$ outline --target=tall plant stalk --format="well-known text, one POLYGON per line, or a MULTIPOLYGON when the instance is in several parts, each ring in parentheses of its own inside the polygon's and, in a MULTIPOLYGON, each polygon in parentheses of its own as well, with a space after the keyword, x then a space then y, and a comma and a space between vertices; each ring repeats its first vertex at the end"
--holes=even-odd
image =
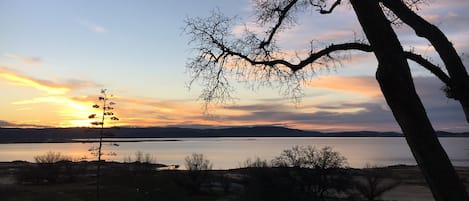
POLYGON ((105 134, 104 129, 105 123, 107 119, 115 121, 120 120, 113 114, 115 113, 111 112, 114 108, 110 106, 115 105, 115 103, 109 100, 114 96, 107 94, 107 89, 101 89, 101 96, 98 97, 98 99, 101 104, 101 106, 98 104, 94 104, 93 107, 94 108, 103 110, 101 116, 99 117, 95 114, 89 115, 88 119, 98 119, 98 121, 90 122, 94 126, 98 126, 99 130, 99 145, 96 154, 98 158, 97 164, 96 177, 96 201, 100 201, 100 185, 101 169, 102 161, 101 159, 103 154, 102 149, 103 142, 103 138, 105 134))

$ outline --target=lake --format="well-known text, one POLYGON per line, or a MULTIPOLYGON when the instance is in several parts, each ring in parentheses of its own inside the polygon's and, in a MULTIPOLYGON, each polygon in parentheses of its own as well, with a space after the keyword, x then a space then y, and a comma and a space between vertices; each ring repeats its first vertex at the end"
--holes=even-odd
MULTIPOLYGON (((303 146, 312 145, 318 148, 329 146, 346 157, 350 167, 361 168, 368 164, 382 166, 400 164, 412 165, 416 164, 406 143, 404 138, 398 137, 389 138, 383 137, 301 137, 287 138, 283 137, 269 138, 245 137, 241 138, 159 138, 155 141, 135 142, 118 142, 119 146, 112 146, 106 142, 103 147, 104 152, 115 152, 117 156, 105 156, 105 160, 121 161, 128 156, 134 157, 136 151, 152 154, 158 163, 183 165, 184 158, 192 153, 202 153, 213 163, 215 169, 237 168, 248 158, 258 157, 269 160, 280 154, 282 150, 298 145, 303 146)), ((0 144, 0 161, 24 160, 33 162, 35 156, 51 151, 60 152, 77 160, 85 156, 91 161, 88 149, 98 143, 83 143, 34 143, 0 144)), ((469 166, 469 138, 461 138, 445 137, 440 140, 455 166, 469 166)))

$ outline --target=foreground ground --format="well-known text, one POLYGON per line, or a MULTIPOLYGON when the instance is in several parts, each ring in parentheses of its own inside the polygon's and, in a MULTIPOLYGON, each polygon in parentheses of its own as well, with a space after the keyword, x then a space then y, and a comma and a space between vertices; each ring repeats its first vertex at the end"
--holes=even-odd
MULTIPOLYGON (((101 200, 123 201, 136 200, 243 200, 368 200, 364 195, 367 191, 390 189, 377 198, 384 200, 396 200, 400 201, 415 200, 433 200, 432 196, 417 167, 413 166, 393 166, 384 168, 368 169, 339 169, 324 171, 294 168, 267 168, 255 167, 226 170, 194 171, 172 170, 162 165, 138 163, 105 163, 102 170, 101 185, 101 200), (358 190, 361 185, 362 191, 358 190)), ((71 200, 75 201, 96 200, 96 179, 95 174, 96 162, 62 162, 51 164, 38 164, 18 161, 16 162, 0 163, 0 201, 40 201, 71 200)), ((469 185, 469 168, 456 168, 467 187, 469 185)))

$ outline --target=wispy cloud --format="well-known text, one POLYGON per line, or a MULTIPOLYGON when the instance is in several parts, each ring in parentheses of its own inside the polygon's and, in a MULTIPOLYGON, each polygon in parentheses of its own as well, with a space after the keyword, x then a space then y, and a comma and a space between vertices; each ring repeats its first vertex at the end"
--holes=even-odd
POLYGON ((368 98, 373 98, 380 97, 382 93, 381 92, 378 84, 376 80, 372 77, 363 76, 349 77, 329 76, 325 76, 320 78, 311 80, 308 85, 309 87, 326 89, 331 90, 344 92, 356 94, 368 98))
POLYGON ((6 127, 6 128, 10 127, 15 128, 15 127, 30 128, 39 128, 48 127, 46 126, 37 124, 23 123, 10 122, 8 121, 0 120, 0 127, 6 127))
POLYGON ((2 78, 7 81, 11 84, 20 86, 29 87, 45 92, 51 94, 63 94, 71 90, 70 89, 70 88, 62 85, 45 80, 38 79, 23 75, 10 69, 4 67, 0 67, 0 78, 2 78))
POLYGON ((84 110, 88 108, 82 104, 82 103, 66 97, 56 96, 49 96, 47 97, 39 97, 28 100, 17 101, 12 103, 12 104, 17 105, 24 105, 42 103, 50 103, 65 104, 78 110, 84 110))
POLYGON ((21 56, 14 54, 8 53, 4 53, 3 56, 14 59, 22 63, 33 64, 37 64, 42 63, 42 59, 39 57, 29 57, 21 56))
POLYGON ((73 89, 84 88, 103 88, 104 86, 93 81, 89 80, 82 80, 73 78, 69 78, 62 81, 63 83, 63 85, 65 85, 73 89))
MULTIPOLYGON (((367 97, 358 101, 345 98, 343 94, 337 96, 340 100, 331 100, 324 102, 314 98, 305 100, 300 107, 295 107, 282 100, 258 101, 228 106, 214 108, 210 116, 205 116, 197 102, 189 101, 165 100, 157 98, 144 98, 138 97, 116 96, 113 102, 117 103, 114 112, 121 120, 113 125, 138 126, 142 127, 151 126, 209 125, 214 126, 267 125, 282 125, 300 129, 329 131, 364 130, 399 131, 399 127, 393 117, 383 98, 378 98, 379 89, 373 77, 365 77, 324 78, 320 86, 324 89, 330 89, 330 94, 346 92, 353 93, 367 97)), ((467 131, 467 125, 459 105, 454 101, 446 99, 440 89, 441 85, 435 77, 420 77, 414 79, 419 94, 436 129, 451 131, 467 131)), ((98 102, 98 97, 94 95, 75 97, 69 97, 60 95, 33 98, 12 103, 19 107, 31 107, 33 112, 39 108, 32 105, 50 104, 57 108, 56 110, 62 121, 53 125, 46 121, 41 120, 38 124, 54 126, 58 125, 65 126, 90 126, 87 116, 93 112, 92 104, 98 102)))
POLYGON ((74 89, 90 87, 99 87, 100 85, 90 81, 71 79, 66 80, 61 83, 54 82, 46 80, 34 78, 30 76, 20 73, 9 68, 0 66, 0 79, 3 79, 10 83, 10 84, 20 86, 32 88, 50 94, 64 94, 74 89))
POLYGON ((103 26, 98 24, 97 23, 82 19, 76 19, 77 23, 87 29, 96 33, 105 33, 109 31, 103 26))

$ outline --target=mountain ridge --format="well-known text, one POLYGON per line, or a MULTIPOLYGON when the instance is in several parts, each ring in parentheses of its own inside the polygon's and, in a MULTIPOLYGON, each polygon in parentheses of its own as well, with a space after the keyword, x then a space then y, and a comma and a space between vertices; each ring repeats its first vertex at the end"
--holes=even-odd
MULTIPOLYGON (((332 132, 309 131, 278 126, 241 126, 239 127, 211 128, 192 128, 170 127, 157 127, 137 128, 125 127, 117 129, 105 129, 105 134, 106 138, 187 138, 210 137, 402 137, 402 133, 392 132, 360 131, 332 132)), ((99 137, 99 131, 95 128, 0 128, 0 143, 28 143, 51 142, 68 142, 80 139, 95 139, 99 137)), ((461 133, 454 133, 440 131, 436 132, 439 137, 469 137, 469 132, 461 133)))

